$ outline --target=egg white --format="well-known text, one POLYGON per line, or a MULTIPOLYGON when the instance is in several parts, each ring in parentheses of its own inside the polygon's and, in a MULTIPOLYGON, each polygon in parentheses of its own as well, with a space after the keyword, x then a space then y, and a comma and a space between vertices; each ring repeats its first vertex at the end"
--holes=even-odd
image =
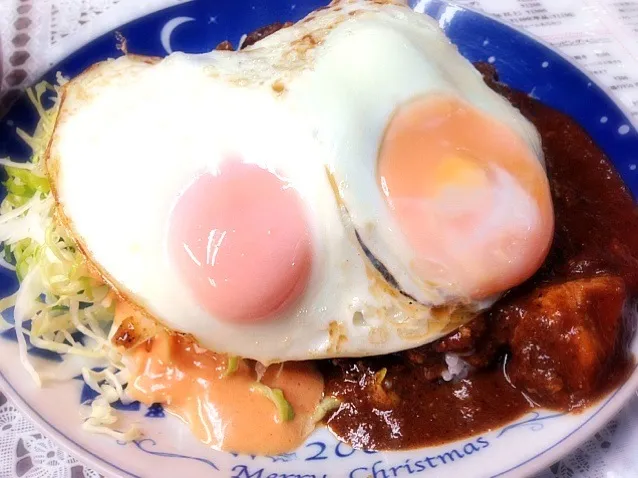
POLYGON ((515 109, 485 86, 472 66, 460 57, 433 21, 400 5, 353 1, 338 2, 240 52, 213 52, 202 55, 173 54, 161 61, 132 56, 101 63, 64 86, 60 113, 46 161, 61 217, 88 258, 121 295, 169 328, 193 334, 204 347, 268 363, 326 357, 375 355, 410 348, 434 340, 466 321, 489 304, 461 300, 439 284, 425 284, 400 267, 410 261, 410 251, 392 231, 373 172, 382 133, 394 109, 409 97, 431 91, 451 91, 516 129, 536 152, 540 150, 536 133, 515 109), (301 300, 270 322, 251 325, 230 325, 210 316, 196 302, 168 256, 166 238, 171 211, 181 192, 202 172, 215 170, 228 154, 239 154, 245 161, 282 172, 302 196, 311 225, 315 254, 310 282, 301 300), (391 265, 401 287, 423 304, 394 290, 372 266, 355 237, 355 230, 382 263, 391 265))
MULTIPOLYGON (((431 17, 410 12, 398 5, 386 5, 374 14, 360 15, 339 25, 318 49, 312 71, 306 71, 290 87, 290 100, 298 110, 312 117, 318 127, 320 142, 331 150, 324 157, 330 159, 329 167, 339 185, 339 193, 362 240, 378 260, 385 265, 403 290, 422 303, 438 305, 454 300, 465 300, 456 293, 454 284, 443 282, 432 276, 427 282, 420 279, 410 265, 415 262, 415 255, 396 223, 389 214, 385 199, 379 192, 376 174, 376 164, 381 143, 389 121, 396 109, 413 98, 429 95, 454 95, 495 119, 507 125, 525 141, 536 158, 543 164, 541 143, 536 129, 505 99, 486 86, 479 72, 461 55, 431 17)), ((507 196, 500 204, 516 204, 516 213, 531 219, 538 213, 533 201, 508 174, 503 172, 502 191, 507 196)), ((495 227, 513 220, 510 216, 493 225, 495 227)), ((492 297, 482 307, 494 301, 492 297)))

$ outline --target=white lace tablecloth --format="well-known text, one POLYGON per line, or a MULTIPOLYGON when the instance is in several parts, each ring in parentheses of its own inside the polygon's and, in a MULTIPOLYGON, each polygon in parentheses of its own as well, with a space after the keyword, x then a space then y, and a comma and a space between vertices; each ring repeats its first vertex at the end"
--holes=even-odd
MULTIPOLYGON (((458 3, 481 9, 538 35, 573 58, 611 89, 634 115, 638 118, 638 0, 457 0, 458 3)), ((184 0, 0 0, 0 116, 18 92, 65 55, 93 38, 130 20, 184 0)), ((74 457, 63 451, 45 436, 0 393, 0 478, 19 477, 29 478, 98 477, 98 473, 86 467, 74 457)), ((536 478, 638 478, 638 396, 618 416, 588 442, 541 474, 536 478)))

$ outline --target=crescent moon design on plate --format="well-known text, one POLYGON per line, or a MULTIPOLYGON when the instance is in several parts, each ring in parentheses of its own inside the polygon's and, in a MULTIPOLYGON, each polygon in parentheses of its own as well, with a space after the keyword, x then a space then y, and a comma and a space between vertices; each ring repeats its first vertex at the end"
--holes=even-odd
POLYGON ((177 17, 170 20, 163 26, 160 35, 161 44, 167 53, 167 54, 171 54, 173 51, 171 45, 171 36, 174 30, 180 25, 191 21, 195 21, 195 18, 181 16, 183 17, 177 17))

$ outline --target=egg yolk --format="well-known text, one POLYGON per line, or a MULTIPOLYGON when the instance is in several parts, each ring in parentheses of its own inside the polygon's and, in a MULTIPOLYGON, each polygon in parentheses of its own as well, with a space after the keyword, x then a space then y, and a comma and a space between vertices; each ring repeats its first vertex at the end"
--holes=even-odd
POLYGON ((169 252, 180 273, 201 306, 217 319, 230 322, 254 322, 271 318, 301 295, 309 279, 312 260, 312 247, 309 229, 301 199, 295 189, 277 175, 260 167, 237 160, 231 160, 223 163, 218 174, 203 174, 194 181, 178 199, 172 214, 169 235, 169 252))
POLYGON ((530 148, 514 131, 456 97, 444 95, 417 98, 399 108, 388 125, 380 150, 377 168, 377 180, 392 213, 406 239, 417 255, 413 267, 424 281, 443 282, 457 287, 459 293, 477 300, 501 292, 523 281, 536 271, 546 256, 553 236, 553 213, 548 182, 544 169, 530 148))

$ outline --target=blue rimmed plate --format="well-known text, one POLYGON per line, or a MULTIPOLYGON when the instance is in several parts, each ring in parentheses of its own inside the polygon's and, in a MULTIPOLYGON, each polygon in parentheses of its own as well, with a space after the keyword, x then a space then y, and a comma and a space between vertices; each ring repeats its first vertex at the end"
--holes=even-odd
MULTIPOLYGON (((79 404, 93 396, 80 380, 68 380, 39 391, 32 383, 18 359, 14 333, 8 332, 0 342, 0 386, 43 430, 88 464, 107 475, 168 477, 183 476, 221 476, 241 478, 312 477, 390 478, 417 475, 444 477, 520 476, 529 474, 554 462, 612 418, 638 387, 638 373, 634 372, 627 382, 593 407, 578 415, 541 411, 534 412, 505 427, 443 446, 405 452, 371 453, 356 451, 337 441, 325 430, 319 430, 296 452, 268 457, 257 457, 213 452, 197 442, 183 424, 166 414, 160 406, 127 405, 124 412, 127 420, 139 421, 146 433, 144 438, 133 443, 120 444, 109 438, 87 434, 80 429, 79 404)), ((634 195, 638 197, 638 136, 628 116, 600 86, 562 56, 533 38, 481 14, 436 0, 413 2, 413 8, 435 18, 464 55, 472 61, 489 61, 497 67, 501 80, 512 87, 532 94, 543 102, 572 116, 582 125, 609 156, 634 195)), ((275 21, 295 20, 327 2, 318 0, 273 0, 252 3, 248 0, 197 0, 152 14, 119 28, 127 39, 130 50, 140 54, 162 55, 172 50, 204 53, 226 38, 237 43, 242 34, 275 21)), ((29 152, 16 140, 15 127, 32 128, 36 118, 25 102, 19 102, 0 123, 0 156, 25 157, 29 152)), ((88 44, 67 58, 53 70, 72 76, 97 61, 118 55, 115 36, 110 33, 88 44)), ((0 275, 0 295, 7 295, 17 287, 11 272, 1 270, 0 275)), ((56 355, 30 350, 34 360, 45 362, 59 360, 56 355)), ((638 342, 634 342, 634 353, 638 352, 638 342)))

